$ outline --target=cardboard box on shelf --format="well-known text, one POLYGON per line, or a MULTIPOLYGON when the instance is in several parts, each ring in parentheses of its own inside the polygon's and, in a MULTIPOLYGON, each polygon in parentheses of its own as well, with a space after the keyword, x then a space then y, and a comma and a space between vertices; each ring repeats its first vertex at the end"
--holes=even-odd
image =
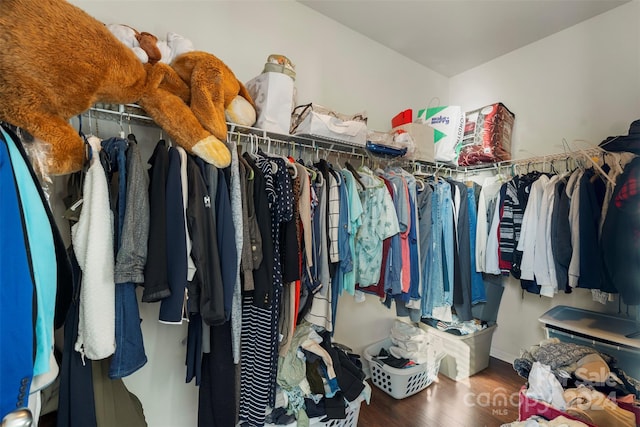
POLYGON ((404 131, 410 134, 413 139, 415 144, 415 148, 412 154, 409 154, 405 157, 410 160, 417 160, 430 162, 434 162, 433 130, 424 124, 416 123, 408 123, 394 128, 393 127, 392 132, 400 130, 404 131))

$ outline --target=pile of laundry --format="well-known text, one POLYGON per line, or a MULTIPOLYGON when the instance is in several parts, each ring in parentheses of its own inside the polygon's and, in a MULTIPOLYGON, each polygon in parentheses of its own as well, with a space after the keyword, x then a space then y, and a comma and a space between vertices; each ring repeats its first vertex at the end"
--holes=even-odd
MULTIPOLYGON (((635 427, 640 418, 640 413, 636 409, 638 404, 636 399, 640 396, 640 383, 617 367, 615 358, 590 347, 559 341, 556 337, 543 341, 527 350, 512 364, 519 375, 527 379, 527 388, 524 394, 531 401, 545 402, 560 415, 586 423, 586 425, 635 427)), ((510 427, 523 426, 554 426, 559 424, 509 424, 510 427)), ((546 414, 534 413, 525 415, 548 415, 546 414)), ((581 424, 567 423, 566 425, 572 426, 581 424)), ((534 407, 528 403, 525 407, 534 407)))
POLYGON ((390 333, 390 337, 392 345, 388 349, 382 348, 377 356, 374 357, 374 360, 388 365, 395 368, 407 368, 422 364, 427 362, 429 357, 428 346, 429 348, 429 337, 427 333, 419 328, 399 320, 395 321, 390 333))
MULTIPOLYGON (((366 383, 360 357, 341 345, 332 342, 330 332, 304 321, 297 325, 287 352, 278 357, 277 387, 275 391, 274 404, 267 409, 266 426, 295 424, 299 427, 306 427, 318 422, 329 422, 346 419, 360 404, 362 400, 369 402, 372 388, 366 383)), ((246 422, 243 426, 253 425, 246 422)))
POLYGON ((471 334, 486 329, 488 326, 488 322, 477 319, 474 319, 466 321, 461 321, 457 315, 453 314, 450 322, 429 318, 422 319, 422 322, 439 330, 459 336, 471 334))

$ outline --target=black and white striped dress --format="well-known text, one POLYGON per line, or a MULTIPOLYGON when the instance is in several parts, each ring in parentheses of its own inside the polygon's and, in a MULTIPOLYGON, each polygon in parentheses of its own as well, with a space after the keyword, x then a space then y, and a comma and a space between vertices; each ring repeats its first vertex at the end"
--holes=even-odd
MULTIPOLYGON (((269 308, 256 307, 253 303, 253 296, 243 297, 243 310, 241 347, 241 382, 239 419, 251 426, 263 426, 267 405, 273 405, 275 398, 275 388, 277 372, 278 350, 278 326, 282 284, 282 275, 280 255, 280 237, 281 225, 293 218, 293 194, 290 176, 283 159, 273 159, 260 156, 256 159, 256 164, 264 174, 271 218, 274 251, 273 274, 273 297, 269 308)), ((267 212, 257 212, 259 216, 267 212)))

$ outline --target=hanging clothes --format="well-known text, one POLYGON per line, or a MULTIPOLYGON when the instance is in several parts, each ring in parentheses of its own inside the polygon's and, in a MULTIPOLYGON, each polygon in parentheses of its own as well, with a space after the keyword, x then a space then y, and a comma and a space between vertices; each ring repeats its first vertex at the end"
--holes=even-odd
POLYGON ((263 295, 271 297, 260 300, 261 303, 267 302, 268 306, 264 308, 253 305, 258 295, 258 281, 262 267, 253 275, 256 286, 256 295, 246 295, 243 302, 243 322, 240 403, 239 418, 251 425, 263 425, 266 407, 275 398, 275 377, 277 373, 279 306, 282 288, 282 276, 280 256, 280 235, 281 225, 293 219, 293 198, 290 177, 283 159, 270 159, 260 154, 255 160, 246 154, 245 159, 254 169, 256 184, 265 186, 260 189, 256 186, 253 193, 260 198, 255 204, 259 213, 258 218, 267 218, 270 226, 268 230, 261 228, 263 240, 264 265, 271 261, 270 269, 263 272, 273 280, 273 290, 263 295), (265 250, 265 244, 272 242, 272 257, 268 256, 265 250))
MULTIPOLYGON (((480 303, 486 302, 486 293, 482 274, 477 271, 476 266, 476 260, 475 256, 476 252, 476 230, 477 214, 476 193, 474 184, 466 187, 467 195, 468 218, 469 224, 470 274, 471 276, 471 304, 474 305, 480 303)), ((501 238, 503 236, 501 228, 501 238)))
POLYGON ((83 191, 84 199, 82 211, 78 223, 72 226, 71 233, 74 251, 83 273, 83 280, 80 297, 80 315, 77 340, 74 348, 90 360, 102 360, 115 352, 115 298, 113 228, 113 216, 110 208, 108 187, 104 170, 98 158, 100 147, 100 141, 94 137, 89 138, 94 155, 85 177, 83 191), (100 242, 97 246, 91 242, 100 242))
POLYGON ((174 147, 170 147, 168 151, 168 163, 166 179, 165 206, 164 210, 166 217, 166 226, 165 235, 168 243, 166 257, 168 287, 170 292, 161 302, 159 314, 160 322, 170 324, 181 324, 183 317, 183 307, 185 299, 185 290, 187 286, 188 266, 187 241, 187 228, 185 224, 185 209, 181 173, 182 163, 179 151, 174 147))
POLYGON ((451 306, 453 302, 454 262, 454 232, 451 187, 446 181, 440 180, 434 183, 434 190, 432 194, 431 225, 431 236, 432 242, 427 257, 428 263, 426 288, 422 300, 422 316, 447 321, 452 321, 451 306))
POLYGON ((405 171, 401 170, 403 176, 407 182, 409 195, 410 211, 410 225, 408 238, 409 242, 410 285, 409 290, 410 301, 408 307, 416 310, 420 310, 421 295, 423 290, 423 285, 420 267, 420 249, 419 244, 420 234, 418 222, 417 192, 416 179, 405 171))
POLYGON ((568 271, 572 253, 571 238, 571 230, 569 221, 570 199, 566 192, 567 180, 568 176, 562 176, 558 181, 555 189, 555 193, 551 223, 551 228, 550 232, 551 238, 550 242, 555 266, 556 278, 558 290, 565 292, 571 289, 568 284, 568 271))
POLYGON ((605 278, 603 290, 607 292, 619 292, 625 304, 632 305, 640 305, 640 287, 637 279, 640 273, 640 253, 638 246, 640 231, 639 213, 640 197, 638 190, 638 183, 640 179, 640 157, 637 157, 626 166, 624 172, 618 179, 607 212, 603 227, 601 239, 605 273, 605 278))
POLYGON ((168 164, 168 152, 165 140, 160 140, 156 145, 153 153, 148 162, 152 166, 149 170, 150 181, 149 188, 149 199, 151 216, 149 230, 149 238, 147 262, 145 269, 145 277, 144 290, 142 298, 142 302, 157 302, 171 294, 168 284, 166 254, 167 247, 166 234, 167 221, 166 214, 166 187, 168 164))
POLYGON ((571 230, 571 236, 572 254, 569 266, 569 272, 568 283, 571 288, 577 287, 580 274, 580 255, 579 210, 580 184, 583 171, 578 168, 571 176, 568 181, 565 191, 570 199, 569 222, 571 230))
POLYGON ((555 265, 551 251, 551 247, 550 225, 553 208, 553 198, 555 194, 555 184, 559 178, 556 174, 544 181, 544 186, 540 195, 540 207, 537 218, 531 220, 537 220, 534 251, 533 252, 533 270, 536 281, 540 287, 540 295, 548 297, 553 297, 557 291, 557 281, 555 275, 555 265))
POLYGON ((362 223, 356 238, 356 253, 358 257, 356 275, 356 281, 362 287, 376 284, 379 279, 382 256, 382 244, 383 240, 398 233, 399 227, 392 200, 384 184, 379 179, 364 174, 361 178, 367 187, 359 192, 363 208, 362 223))
POLYGON ((11 346, 12 350, 3 355, 3 362, 0 366, 0 418, 19 407, 26 406, 33 373, 34 336, 33 317, 37 308, 33 305, 35 289, 28 252, 29 244, 28 236, 24 231, 21 204, 15 175, 13 169, 8 147, 9 142, 4 131, 0 143, 0 181, 3 191, 0 192, 0 202, 3 207, 0 211, 3 226, 0 232, 0 247, 3 255, 0 259, 0 278, 3 284, 20 283, 21 286, 0 286, 0 294, 3 302, 12 301, 12 304, 4 304, 0 314, 1 324, 13 326, 0 328, 0 335, 4 348, 11 346))
MULTIPOLYGON (((404 290, 403 275, 403 232, 406 239, 407 232, 408 220, 402 211, 402 207, 404 198, 404 191, 401 195, 401 185, 397 179, 395 183, 390 179, 382 178, 390 196, 394 203, 395 213, 398 220, 399 232, 394 234, 390 238, 390 243, 386 256, 382 261, 381 270, 384 270, 383 287, 385 294, 399 298, 407 294, 404 290), (404 224, 400 223, 404 220, 404 224)), ((383 254, 384 252, 384 241, 383 243, 383 254)))
POLYGON ((349 251, 351 255, 351 268, 345 268, 343 280, 343 289, 349 294, 354 295, 356 286, 355 273, 357 270, 357 259, 355 251, 355 245, 356 237, 362 222, 361 218, 363 211, 362 205, 357 188, 357 183, 351 172, 344 168, 341 172, 348 200, 348 222, 347 226, 349 251))
POLYGON ((327 234, 328 230, 328 216, 329 178, 327 174, 319 174, 318 177, 322 177, 320 182, 316 183, 317 207, 314 212, 312 220, 313 228, 314 256, 313 266, 316 273, 317 282, 317 288, 313 295, 313 300, 309 311, 305 316, 305 320, 313 324, 331 331, 333 330, 331 310, 332 290, 329 251, 329 243, 327 234))
POLYGON ((60 381, 58 397, 58 405, 57 424, 61 426, 78 426, 97 427, 92 368, 92 363, 87 363, 78 352, 74 351, 74 342, 78 332, 81 279, 82 272, 73 252, 70 248, 69 255, 72 264, 73 278, 73 299, 64 326, 64 338, 62 358, 60 368, 60 381))
MULTIPOLYGON (((146 262, 149 225, 148 178, 143 168, 139 149, 134 136, 130 134, 125 155, 126 173, 120 173, 118 179, 125 182, 126 193, 124 198, 119 197, 119 208, 124 210, 120 243, 116 256, 114 275, 116 286, 115 298, 116 314, 116 347, 109 371, 109 378, 120 378, 131 375, 147 363, 140 323, 140 317, 136 294, 136 284, 144 283, 144 266, 146 262)), ((122 167, 122 162, 118 159, 118 168, 122 167)), ((124 190, 120 184, 119 192, 124 190)))
POLYGON ((247 248, 250 250, 248 227, 245 227, 246 211, 242 201, 243 175, 244 173, 239 160, 237 148, 237 144, 233 143, 227 145, 231 152, 232 161, 230 167, 230 194, 231 212, 234 229, 235 246, 236 256, 236 263, 233 292, 232 297, 231 320, 232 349, 233 359, 233 363, 237 365, 240 361, 240 348, 242 317, 242 287, 240 271, 242 260, 248 258, 244 255, 247 248))
POLYGON ((603 201, 605 196, 606 188, 603 179, 591 169, 587 169, 580 179, 579 219, 580 248, 579 252, 580 260, 580 274, 578 282, 578 287, 592 289, 600 289, 602 276, 602 258, 600 250, 599 227, 603 201))
POLYGON ((217 169, 210 165, 206 165, 211 171, 211 173, 218 173, 218 187, 215 198, 217 235, 220 260, 223 291, 224 320, 228 322, 231 318, 231 314, 236 280, 238 255, 236 250, 235 239, 235 230, 232 217, 231 204, 227 179, 223 170, 217 169))
POLYGON ((523 252, 521 266, 521 278, 525 280, 534 280, 534 266, 536 242, 536 238, 538 231, 538 219, 540 215, 544 189, 550 179, 546 175, 542 175, 532 185, 527 205, 524 214, 520 238, 517 249, 523 252))
POLYGON ((420 248, 420 260, 421 276, 424 283, 422 297, 424 300, 424 295, 428 290, 428 268, 429 264, 428 259, 431 242, 431 223, 432 217, 431 213, 433 196, 433 188, 431 184, 425 183, 423 190, 418 193, 418 222, 420 230, 420 240, 419 244, 420 248))
POLYGON ((459 199, 459 213, 457 219, 456 229, 457 233, 455 254, 458 260, 458 267, 455 272, 454 281, 453 302, 460 320, 465 321, 473 319, 471 312, 471 256, 470 248, 471 244, 470 239, 469 212, 467 188, 465 184, 460 182, 452 182, 460 196, 459 199))

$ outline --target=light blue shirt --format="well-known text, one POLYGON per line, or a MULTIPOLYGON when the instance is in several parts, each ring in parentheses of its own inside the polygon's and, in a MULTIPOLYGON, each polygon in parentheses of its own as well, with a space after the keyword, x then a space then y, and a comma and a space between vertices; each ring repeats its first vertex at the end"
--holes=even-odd
POLYGON ((348 213, 349 217, 348 226, 348 242, 350 250, 352 263, 352 268, 344 273, 343 282, 343 290, 353 295, 355 293, 356 275, 357 266, 358 262, 355 250, 355 242, 358 231, 362 223, 361 217, 363 212, 363 209, 355 179, 349 170, 344 169, 341 171, 343 178, 343 182, 346 186, 346 190, 348 198, 348 213))
POLYGON ((50 357, 53 347, 53 328, 57 282, 57 265, 51 224, 39 193, 36 187, 29 170, 11 137, 2 129, 3 138, 7 141, 15 175, 27 233, 36 288, 37 313, 35 330, 36 336, 36 354, 34 364, 34 376, 46 373, 50 370, 50 357))
POLYGON ((360 199, 363 206, 362 224, 356 236, 356 255, 357 261, 356 280, 359 285, 364 287, 377 284, 379 280, 382 258, 382 247, 383 240, 394 235, 399 232, 399 225, 393 201, 384 183, 375 177, 364 174, 360 177, 367 188, 360 192, 360 199))

